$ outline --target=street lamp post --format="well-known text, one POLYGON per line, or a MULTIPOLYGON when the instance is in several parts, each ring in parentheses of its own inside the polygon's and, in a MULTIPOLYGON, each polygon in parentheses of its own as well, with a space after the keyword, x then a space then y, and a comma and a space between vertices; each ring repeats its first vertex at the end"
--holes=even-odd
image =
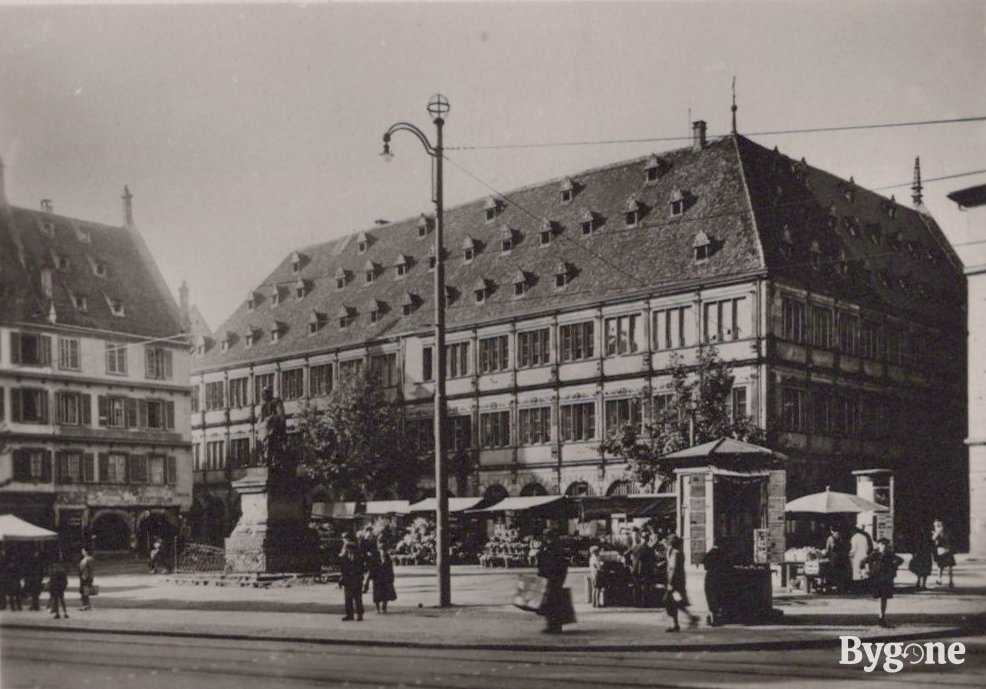
POLYGON ((443 226, 443 133, 444 119, 450 108, 448 101, 442 94, 435 94, 429 99, 428 110, 436 127, 436 145, 432 146, 427 136, 418 128, 410 123, 399 122, 391 126, 383 136, 384 147, 382 155, 388 159, 392 156, 390 149, 390 141, 392 134, 398 131, 406 131, 416 136, 433 160, 434 169, 433 188, 433 200, 436 210, 436 220, 434 244, 435 358, 436 367, 434 405, 434 433, 436 512, 436 559, 440 607, 451 606, 451 591, 449 549, 449 518, 447 488, 448 478, 445 453, 446 401, 445 302, 445 288, 443 226))

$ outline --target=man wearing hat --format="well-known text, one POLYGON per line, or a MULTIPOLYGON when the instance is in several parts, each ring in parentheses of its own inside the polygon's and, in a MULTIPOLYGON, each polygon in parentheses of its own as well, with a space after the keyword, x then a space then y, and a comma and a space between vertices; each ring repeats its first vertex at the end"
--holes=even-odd
POLYGON ((568 561, 565 550, 558 538, 557 532, 549 527, 543 534, 542 545, 538 565, 538 575, 546 580, 545 594, 541 604, 540 613, 546 618, 546 626, 543 632, 554 634, 560 633, 571 604, 570 600, 566 600, 567 593, 563 587, 567 575, 568 561))
POLYGON ((359 551, 355 541, 351 535, 347 533, 343 538, 343 543, 340 555, 340 574, 339 587, 344 589, 346 615, 341 620, 351 622, 354 618, 358 621, 362 621, 364 613, 362 598, 366 568, 363 556, 359 551))

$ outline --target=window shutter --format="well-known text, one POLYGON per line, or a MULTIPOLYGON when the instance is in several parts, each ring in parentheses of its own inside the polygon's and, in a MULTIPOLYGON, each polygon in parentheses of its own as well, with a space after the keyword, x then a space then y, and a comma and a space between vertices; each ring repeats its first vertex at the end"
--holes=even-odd
POLYGON ((176 484, 177 480, 177 473, 176 458, 173 456, 168 456, 167 460, 166 483, 170 485, 176 484))
POLYGON ((97 396, 98 412, 98 426, 104 427, 108 425, 108 411, 109 403, 107 397, 102 395, 97 396))
POLYGON ((150 378, 157 378, 158 376, 155 370, 154 352, 153 348, 145 347, 145 377, 150 378))
POLYGON ((40 391, 39 400, 40 398, 40 423, 45 424, 49 423, 49 398, 50 396, 48 390, 40 391))
POLYGON ((13 364, 21 364, 21 346, 20 333, 16 332, 11 332, 10 336, 11 348, 11 360, 13 364))
POLYGON ((25 450, 14 450, 13 454, 14 466, 14 480, 23 480, 29 475, 30 471, 29 453, 25 450))
POLYGON ((169 430, 174 430, 175 426, 174 412, 175 410, 173 401, 167 401, 165 404, 165 428, 169 430))
POLYGON ((125 417, 126 427, 130 428, 134 428, 138 426, 137 400, 127 398, 125 401, 125 417))
POLYGON ((44 453, 42 460, 42 482, 49 483, 52 481, 52 451, 46 450, 44 453))
POLYGON ((11 388, 11 417, 13 422, 20 422, 23 420, 22 411, 22 391, 18 388, 11 388))
POLYGON ((5 393, 4 388, 0 385, 0 422, 3 422, 5 419, 5 393))
POLYGON ((40 339, 40 362, 42 366, 51 366, 52 360, 52 341, 50 336, 40 336, 39 341, 40 339))
POLYGON ((130 470, 130 455, 124 455, 124 460, 123 464, 124 470, 124 475, 122 481, 124 483, 130 483, 131 479, 130 478, 131 473, 130 470))
POLYGON ((138 426, 141 428, 148 428, 148 404, 146 400, 137 400, 138 420, 138 426))
POLYGON ((90 426, 92 425, 91 404, 91 396, 87 393, 82 393, 80 396, 81 403, 80 404, 80 425, 90 426))
POLYGON ((67 468, 67 455, 63 452, 57 452, 55 456, 55 474, 57 483, 64 483, 68 473, 67 468))
POLYGON ((55 415, 55 422, 59 424, 64 423, 63 412, 62 414, 63 405, 62 400, 66 393, 59 391, 55 391, 54 395, 55 415))
POLYGON ((86 483, 95 483, 95 474, 94 457, 92 453, 84 453, 82 459, 82 481, 86 483))
POLYGON ((172 352, 168 350, 163 350, 164 358, 164 378, 168 379, 172 379, 173 361, 172 352))
POLYGON ((108 479, 109 470, 108 453, 98 453, 98 459, 99 465, 98 480, 104 482, 108 479))

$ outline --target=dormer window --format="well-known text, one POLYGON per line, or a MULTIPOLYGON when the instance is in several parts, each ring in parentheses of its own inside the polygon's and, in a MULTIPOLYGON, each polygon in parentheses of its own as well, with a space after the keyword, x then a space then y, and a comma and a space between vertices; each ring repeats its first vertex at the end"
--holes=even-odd
POLYGON ((246 302, 247 309, 250 311, 254 310, 259 302, 259 295, 256 293, 250 293, 246 302))
POLYGON ((303 299, 307 293, 307 283, 303 280, 300 279, 294 283, 293 287, 296 299, 299 300, 303 299))
POLYGON ((250 327, 244 335, 244 344, 246 348, 251 348, 259 339, 262 333, 259 329, 254 327, 250 327))
POLYGON ((305 257, 301 254, 297 252, 293 252, 290 259, 292 273, 296 274, 300 273, 303 266, 304 259, 305 257))
POLYGON ((502 226, 500 233, 500 237, 501 249, 503 252, 507 252, 511 251, 514 245, 514 232, 509 226, 502 226))
POLYGON ((195 354, 200 356, 205 354, 209 348, 211 344, 211 340, 207 336, 201 335, 196 339, 194 347, 195 354))
POLYGON ((528 275, 523 271, 518 271, 513 278, 514 296, 518 297, 522 296, 526 293, 529 283, 528 275))
POLYGON ((71 295, 72 302, 77 311, 84 313, 88 312, 88 301, 86 295, 75 292, 74 291, 71 295))
POLYGON ((630 196, 627 200, 624 207, 625 219, 625 224, 627 228, 633 228, 637 226, 640 221, 641 215, 641 206, 634 196, 630 196))
POLYGON ((337 289, 341 290, 341 289, 345 288, 349 278, 349 275, 347 271, 340 267, 337 270, 334 275, 336 282, 337 289))
POLYGON ((848 276, 849 268, 848 257, 844 249, 840 251, 835 267, 838 274, 844 278, 848 276))
POLYGON ((423 238, 429 235, 431 226, 430 219, 426 215, 422 213, 419 218, 417 225, 417 234, 418 238, 423 238))
POLYGON ((48 220, 42 220, 40 224, 41 233, 46 236, 50 238, 55 238, 55 226, 53 222, 48 220))
POLYGON ((489 223, 496 219, 500 210, 500 204, 494 197, 488 197, 484 203, 483 209, 484 213, 485 222, 489 223))
POLYGON ((370 303, 368 308, 371 322, 377 322, 381 320, 386 311, 386 305, 384 302, 377 300, 370 301, 370 303))
POLYGON ((683 214, 685 210, 685 195, 680 189, 676 188, 672 191, 670 202, 672 216, 679 216, 683 214))
POLYGON ((645 164, 645 181, 648 183, 652 183, 658 180, 660 174, 661 160, 655 155, 651 155, 647 160, 645 164))
POLYGON ((451 304, 456 301, 459 294, 458 290, 454 286, 446 285, 445 289, 446 305, 451 304))
POLYGON ((98 277, 103 278, 107 277, 107 268, 106 264, 102 261, 97 259, 90 258, 89 260, 93 274, 98 277))
POLYGON ((854 216, 847 216, 843 218, 843 226, 845 230, 851 237, 859 237, 859 220, 854 216))
POLYGON ((87 244, 91 244, 91 232, 86 228, 81 227, 77 225, 75 227, 75 233, 77 238, 79 242, 87 244))
POLYGON ((856 189, 856 185, 853 177, 851 176, 849 181, 840 185, 844 196, 848 202, 853 203, 855 198, 856 189))
POLYGON ((401 300, 402 312, 404 316, 410 316, 417 305, 418 301, 417 296, 406 291, 401 300))
POLYGON ((126 314, 123 299, 106 297, 106 300, 112 314, 117 317, 124 317, 126 314))
POLYGON ((271 294, 271 307, 276 307, 280 304, 281 298, 281 292, 279 286, 275 285, 272 289, 271 294))
POLYGON ((227 336, 223 338, 220 342, 220 351, 224 353, 228 351, 230 347, 230 334, 227 333, 227 336))
POLYGON ((485 279, 481 278, 473 284, 473 291, 476 303, 480 304, 484 303, 487 296, 488 289, 488 285, 485 279))
POLYGON ((889 201, 884 203, 884 210, 888 217, 895 220, 897 213, 897 208, 898 208, 895 196, 892 195, 889 201))
POLYGON ((559 289, 563 288, 570 282, 570 268, 568 264, 564 262, 559 262, 556 266, 554 271, 555 281, 555 287, 559 289))
POLYGON ((53 294, 53 289, 52 270, 46 267, 41 269, 39 278, 40 280, 41 289, 45 296, 50 299, 53 294))
POLYGON ((277 343, 281 338, 283 333, 286 329, 285 324, 279 321, 274 321, 271 326, 269 335, 270 343, 277 343))
POLYGON ((586 210, 582 215, 580 219, 580 226, 583 235, 591 235, 595 229, 595 215, 590 211, 586 210))
POLYGON ((411 262, 411 258, 403 254, 399 254, 395 263, 396 273, 398 277, 404 277, 409 271, 411 262))
POLYGON ((477 242, 470 237, 467 236, 463 242, 463 255, 465 264, 471 263, 474 258, 477 251, 477 242))
POLYGON ((539 235, 539 241, 541 246, 546 246, 551 244, 554 232, 553 223, 549 220, 544 220, 542 223, 539 235))
POLYGON ((781 251, 785 256, 789 256, 793 253, 794 243, 794 239, 789 225, 784 225, 781 235, 781 251))
POLYGON ((70 261, 68 257, 63 254, 53 253, 53 258, 55 266, 58 270, 63 271, 68 270, 70 266, 70 261))
POLYGON ((369 246, 371 237, 368 233, 364 232, 360 232, 357 236, 357 250, 358 254, 365 254, 369 246))
POLYGON ((905 276, 900 276, 898 279, 898 285, 901 290, 905 292, 909 291, 910 287, 910 283, 909 279, 905 276))
POLYGON ((821 267, 821 249, 817 240, 813 240, 809 250, 811 255, 810 262, 811 262, 811 266, 814 271, 818 271, 821 267))
POLYGON ((561 202, 566 204, 571 202, 574 197, 574 184, 571 178, 566 177, 560 184, 560 190, 561 202))
POLYGON ((355 310, 351 307, 345 305, 340 307, 337 313, 338 323, 340 328, 347 328, 353 321, 355 317, 355 310))
POLYGON ((695 236, 692 246, 695 260, 699 262, 707 260, 711 254, 712 244, 709 238, 704 231, 700 230, 695 236))
POLYGON ((326 320, 326 316, 324 313, 313 310, 308 320, 308 329, 310 335, 319 332, 325 324, 326 320))
POLYGON ((364 267, 364 272, 365 284, 370 284, 374 282, 377 272, 378 266, 371 261, 367 261, 364 267))

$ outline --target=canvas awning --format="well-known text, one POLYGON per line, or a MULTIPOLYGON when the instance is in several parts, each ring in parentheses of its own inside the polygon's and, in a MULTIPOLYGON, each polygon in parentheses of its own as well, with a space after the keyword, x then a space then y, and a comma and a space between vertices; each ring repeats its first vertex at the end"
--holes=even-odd
POLYGON ((833 491, 826 488, 826 491, 801 497, 787 503, 784 510, 789 513, 822 514, 855 514, 872 511, 886 512, 889 508, 856 495, 833 491))
POLYGON ((631 519, 674 516, 676 511, 676 496, 672 494, 641 494, 625 496, 627 517, 631 519))
POLYGON ((350 519, 359 516, 377 516, 397 514, 408 514, 409 504, 407 500, 386 500, 384 501, 369 501, 365 503, 358 503, 353 501, 339 502, 317 502, 313 504, 311 514, 312 518, 319 518, 350 519))
MULTIPOLYGON (((478 497, 469 497, 467 498, 449 498, 448 500, 450 513, 457 513, 472 509, 481 503, 484 498, 478 497)), ((437 503, 435 498, 427 498, 419 502, 410 505, 409 512, 414 513, 429 512, 434 513, 437 508, 437 503)))
POLYGON ((549 495, 545 496, 536 496, 508 497, 495 504, 480 510, 474 510, 477 512, 515 512, 524 511, 541 508, 558 503, 558 507, 562 505, 566 499, 564 496, 556 495, 549 495))
POLYGON ((25 542, 57 540, 58 536, 55 532, 37 526, 21 519, 12 514, 0 515, 0 542, 25 542))

